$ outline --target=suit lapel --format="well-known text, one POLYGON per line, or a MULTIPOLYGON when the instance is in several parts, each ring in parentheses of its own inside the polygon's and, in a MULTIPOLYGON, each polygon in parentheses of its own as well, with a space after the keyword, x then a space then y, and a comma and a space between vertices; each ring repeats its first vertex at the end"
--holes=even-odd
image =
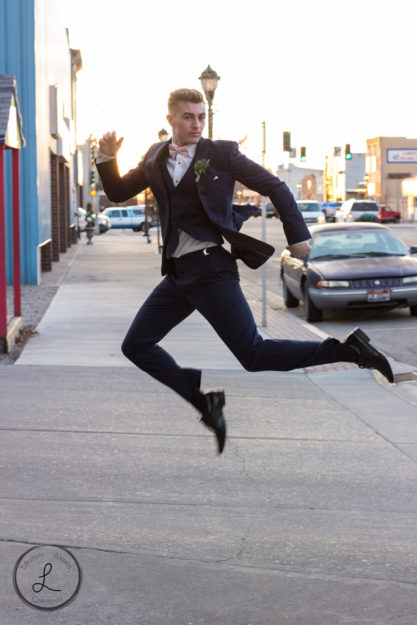
POLYGON ((163 235, 167 232, 169 215, 169 192, 164 179, 161 166, 161 162, 168 153, 168 141, 155 145, 148 156, 146 164, 146 175, 148 183, 157 201, 159 214, 163 235))
POLYGON ((161 160, 168 154, 168 142, 163 142, 156 145, 154 150, 149 155, 147 161, 147 175, 149 186, 154 188, 158 192, 162 191, 166 194, 165 186, 161 170, 159 164, 161 160))

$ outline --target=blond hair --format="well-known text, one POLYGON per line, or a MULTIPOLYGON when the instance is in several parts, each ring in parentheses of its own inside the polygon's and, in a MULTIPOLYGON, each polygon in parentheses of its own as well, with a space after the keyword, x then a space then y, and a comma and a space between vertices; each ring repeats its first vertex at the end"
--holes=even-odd
POLYGON ((171 92, 168 101, 168 111, 171 115, 174 113, 176 106, 180 101, 197 103, 204 102, 203 96, 198 90, 182 88, 171 92))

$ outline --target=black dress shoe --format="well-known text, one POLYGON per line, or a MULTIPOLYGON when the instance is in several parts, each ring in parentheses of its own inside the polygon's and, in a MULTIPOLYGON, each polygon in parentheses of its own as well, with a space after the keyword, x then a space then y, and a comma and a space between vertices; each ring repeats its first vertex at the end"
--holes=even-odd
POLYGON ((372 368, 377 370, 386 377, 389 382, 394 383, 394 378, 393 373, 389 363, 383 354, 370 345, 370 338, 359 328, 355 328, 346 336, 345 343, 357 349, 359 353, 356 363, 363 368, 372 368))
POLYGON ((201 420, 205 425, 215 433, 218 445, 218 453, 221 454, 225 445, 226 435, 226 425, 222 410, 222 409, 225 404, 225 394, 223 389, 211 389, 204 392, 207 404, 207 408, 203 413, 201 420))

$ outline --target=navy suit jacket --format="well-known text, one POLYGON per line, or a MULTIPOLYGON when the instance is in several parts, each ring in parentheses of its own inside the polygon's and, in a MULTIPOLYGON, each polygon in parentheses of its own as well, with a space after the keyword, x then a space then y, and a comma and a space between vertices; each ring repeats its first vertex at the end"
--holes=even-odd
MULTIPOLYGON (((201 138, 198 143, 193 163, 202 159, 209 159, 209 167, 196 183, 201 203, 208 217, 221 233, 231 244, 231 252, 252 268, 260 267, 275 251, 271 245, 239 232, 242 223, 256 211, 252 207, 233 205, 234 186, 237 181, 265 196, 269 196, 283 224, 285 234, 289 244, 307 240, 311 236, 294 199, 286 184, 262 167, 240 153, 236 142, 219 140, 215 141, 201 138)), ((121 177, 119 173, 116 158, 97 165, 103 188, 109 200, 118 203, 123 202, 150 187, 157 201, 162 233, 165 238, 169 223, 169 197, 168 190, 164 182, 160 166, 160 161, 168 156, 168 140, 151 146, 139 165, 121 177)), ((166 262, 163 258, 162 273, 166 273, 166 262)))

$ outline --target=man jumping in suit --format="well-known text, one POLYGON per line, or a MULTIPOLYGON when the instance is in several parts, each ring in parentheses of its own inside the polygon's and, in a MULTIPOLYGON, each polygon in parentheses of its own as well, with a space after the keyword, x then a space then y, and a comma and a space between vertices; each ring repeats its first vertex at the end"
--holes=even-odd
POLYGON ((168 386, 194 405, 201 415, 201 421, 216 434, 219 454, 223 449, 226 437, 226 425, 223 413, 225 398, 224 389, 200 390, 201 370, 180 367, 158 343, 169 331, 196 310, 203 315, 247 371, 284 371, 340 361, 355 362, 359 367, 376 368, 392 383, 393 377, 390 365, 383 355, 370 345, 368 336, 356 327, 342 343, 331 337, 322 342, 287 340, 264 340, 259 334, 251 311, 241 290, 236 258, 253 268, 261 266, 275 251, 272 246, 239 232, 242 222, 253 214, 251 207, 233 205, 234 183, 238 181, 264 196, 269 196, 282 222, 290 253, 301 259, 312 249, 308 242, 310 234, 288 186, 266 170, 240 153, 237 143, 229 141, 213 141, 202 138, 206 115, 203 97, 197 90, 179 89, 169 95, 167 119, 172 128, 172 139, 152 145, 138 166, 121 177, 117 168, 116 154, 123 140, 114 133, 106 133, 99 142, 99 152, 96 164, 107 199, 121 203, 150 187, 157 201, 163 238, 162 267, 163 279, 150 295, 138 312, 122 344, 122 351, 135 365, 168 386), (230 253, 223 245, 225 239, 231 244, 230 253))

